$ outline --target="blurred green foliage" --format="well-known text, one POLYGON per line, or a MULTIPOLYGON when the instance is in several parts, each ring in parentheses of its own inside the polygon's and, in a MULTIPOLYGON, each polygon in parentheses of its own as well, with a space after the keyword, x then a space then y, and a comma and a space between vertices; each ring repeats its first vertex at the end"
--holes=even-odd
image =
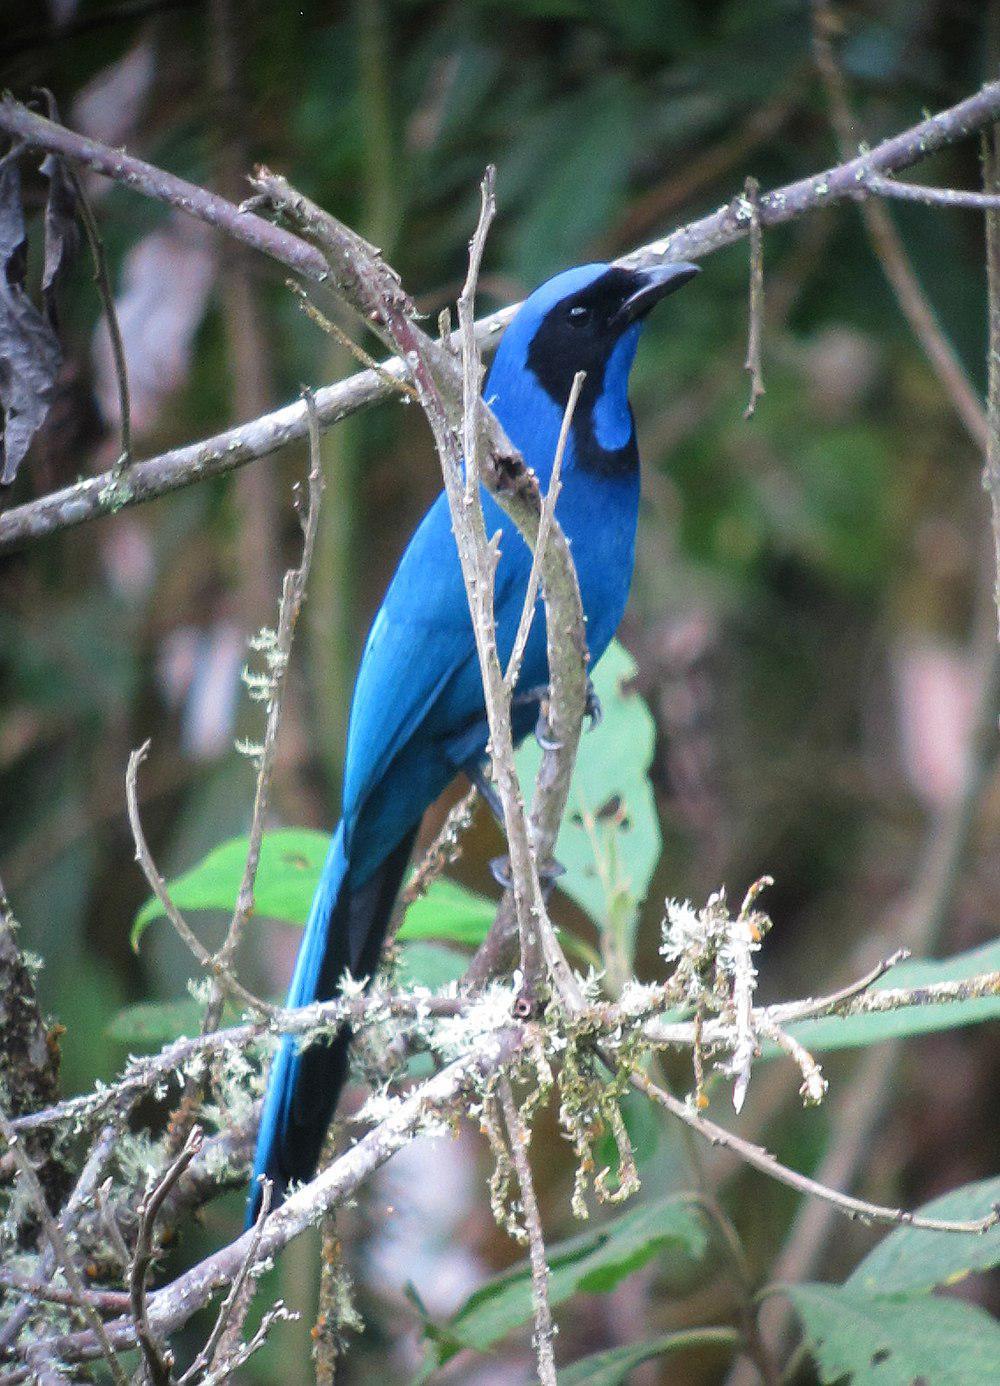
MULTIPOLYGON (((765 236, 764 400, 745 423, 746 246, 712 256, 697 284, 652 320, 636 366, 634 398, 644 463, 644 506, 634 593, 622 635, 655 726, 652 773, 665 848, 635 930, 639 971, 655 974, 659 902, 775 875, 763 986, 770 995, 808 993, 849 974, 873 929, 894 946, 883 912, 910 881, 925 827, 946 801, 927 771, 962 694, 938 688, 933 718, 913 723, 933 670, 909 651, 950 658, 971 629, 986 531, 976 455, 902 320, 852 207, 832 209, 765 236)), ((484 164, 497 163, 500 214, 488 248, 481 306, 510 301, 565 264, 615 255, 733 197, 751 172, 768 188, 836 160, 801 0, 448 0, 305 0, 233 5, 235 123, 219 122, 220 5, 193 3, 121 9, 110 0, 82 0, 58 32, 33 0, 7 0, 0 40, 2 83, 22 95, 44 83, 68 120, 104 119, 115 141, 201 184, 223 185, 220 148, 279 169, 311 196, 380 242, 431 315, 458 292, 484 164)), ((147 894, 125 824, 122 782, 129 748, 155 738, 141 787, 145 825, 160 869, 170 878, 248 827, 253 771, 230 750, 234 735, 259 734, 259 712, 241 703, 237 680, 245 638, 275 615, 259 593, 298 549, 289 490, 304 468, 298 448, 251 469, 274 489, 253 491, 246 470, 3 559, 0 644, 0 870, 30 948, 43 958, 43 1003, 65 1024, 63 1078, 68 1093, 109 1075, 124 1053, 106 1030, 123 1005, 182 997, 193 965, 167 929, 153 930, 136 959, 128 931, 147 894)), ((329 432, 323 444, 331 481, 268 826, 328 830, 335 822, 346 702, 366 627, 407 535, 439 482, 418 411, 391 404, 329 432)), ((246 262, 259 328, 237 319, 218 272, 236 258, 223 246, 175 380, 136 439, 142 455, 196 439, 353 367, 299 313, 272 265, 246 262), (260 370, 252 406, 233 349, 249 342, 260 370)), ((855 0, 841 7, 840 53, 865 135, 871 142, 970 92, 985 76, 982 7, 943 0, 855 0)), ((872 1156, 869 1182, 909 1199, 982 1174, 989 1154, 980 1116, 990 1100, 986 1040, 975 1031, 922 1041, 895 1119, 897 1141, 872 1156), (961 1101, 943 1089, 956 1064, 966 1079, 961 1101)), ((48 430, 4 506, 108 466, 117 439, 96 412, 91 340, 101 312, 83 258, 63 289, 64 377, 48 430)), ((976 213, 892 208, 917 273, 974 382, 984 383, 983 233, 976 213)), ((952 955, 983 942, 1000 908, 1000 887, 986 851, 999 809, 992 792, 940 946, 952 955)), ((116 285, 135 246, 175 220, 124 187, 92 190, 116 285)), ((748 1192, 742 1177, 726 1190, 755 1268, 767 1264, 792 1212, 791 1200, 748 1192)), ((248 985, 278 995, 289 972, 294 938, 255 928, 240 964, 248 985)), ((821 1157, 827 1126, 783 1111, 774 1099, 768 1136, 784 1157, 808 1167, 821 1157)), ((302 1325, 280 1328, 259 1379, 309 1380, 302 1325)), ((487 894, 497 835, 480 821, 457 871, 466 887, 487 894)), ((915 175, 961 187, 978 182, 978 148, 971 143, 945 152, 915 175)), ((384 1369, 399 1307, 375 1308, 357 1380, 384 1369)), ((556 1231, 565 1215, 565 1166, 553 1155, 546 1220, 556 1231)), ((156 300, 164 309, 181 301, 184 229, 156 300)), ((601 1323, 566 1322, 566 1351, 605 1345, 601 1323)), ((845 1269, 869 1244, 854 1230, 831 1249, 831 1275, 845 1269)), ((144 341, 132 370, 166 374, 152 341, 144 341)), ((584 912, 564 904, 559 921, 598 942, 584 912)), ((649 1335, 671 1328, 671 1309, 652 1296, 649 1335)), ((650 1182, 684 1164, 658 1147, 650 1182)), ((211 1225, 216 1240, 233 1231, 235 1211, 211 1225)))

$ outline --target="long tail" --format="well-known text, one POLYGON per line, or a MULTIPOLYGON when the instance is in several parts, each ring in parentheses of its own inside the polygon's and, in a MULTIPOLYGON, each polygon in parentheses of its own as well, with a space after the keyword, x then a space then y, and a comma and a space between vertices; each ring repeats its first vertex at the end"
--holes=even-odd
MULTIPOLYGON (((416 833, 415 827, 361 885, 353 885, 341 825, 333 836, 307 922, 287 1000, 289 1008, 337 996, 341 977, 347 968, 355 977, 371 976, 377 967, 386 931, 416 833)), ((247 1212, 248 1227, 257 1219, 261 1198, 261 1175, 273 1182, 273 1207, 281 1201, 290 1182, 308 1180, 315 1172, 325 1136, 347 1075, 350 1031, 346 1024, 330 1042, 315 1044, 303 1050, 296 1036, 285 1036, 274 1059, 262 1113, 247 1212)))

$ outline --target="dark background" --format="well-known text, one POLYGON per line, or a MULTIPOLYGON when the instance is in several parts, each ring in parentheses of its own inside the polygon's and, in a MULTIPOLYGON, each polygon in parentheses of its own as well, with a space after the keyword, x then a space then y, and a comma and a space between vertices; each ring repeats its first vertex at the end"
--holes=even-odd
MULTIPOLYGON (((984 612, 987 517, 976 451, 901 316, 855 208, 841 205, 766 234, 765 397, 746 423, 746 244, 712 255, 700 279, 654 315, 640 351, 633 392, 645 471, 639 561, 623 635, 661 735, 654 770, 667 847, 646 912, 644 962, 653 970, 663 894, 699 901, 724 882, 735 896, 764 871, 776 877, 761 984, 768 996, 800 995, 846 979, 892 949, 914 906, 907 894, 926 862, 928 837, 962 794, 975 674, 968 651, 984 612)), ((808 7, 790 0, 450 3, 52 4, 4 0, 0 80, 20 95, 48 86, 66 122, 238 200, 251 164, 265 162, 381 246, 429 314, 457 295, 485 163, 497 164, 499 216, 487 250, 481 307, 510 302, 565 265, 618 254, 730 199, 751 173, 769 188, 838 160, 811 46, 808 7)), ((125 1054, 105 1036, 109 1019, 129 1000, 181 996, 190 961, 160 926, 134 956, 129 922, 146 895, 123 817, 123 775, 129 748, 154 737, 142 784, 146 827, 161 868, 175 872, 248 823, 253 773, 232 740, 259 725, 237 682, 248 635, 274 618, 281 569, 298 551, 289 487, 304 471, 302 448, 48 541, 0 563, 0 870, 31 950, 43 957, 42 1000, 62 1022, 65 1091, 111 1075, 125 1054)), ((202 437, 354 370, 349 354, 302 317, 275 267, 123 188, 87 181, 107 246, 126 336, 139 456, 202 437)), ((347 703, 364 632, 405 539, 440 480, 420 413, 389 403, 326 433, 327 502, 295 662, 274 793, 273 821, 330 828, 335 821, 347 703)), ((997 1073, 986 1036, 972 1029, 909 1044, 857 1186, 869 1196, 912 1205, 987 1172, 997 1073)), ((840 7, 839 51, 862 130, 871 143, 968 94, 988 75, 982 4, 952 0, 878 0, 840 7)), ((89 265, 82 254, 61 293, 66 363, 51 416, 4 507, 110 466, 116 456, 115 397, 89 265)), ((979 213, 891 207, 916 272, 978 391, 985 387, 985 290, 979 213)), ((350 1256, 370 1323, 348 1377, 359 1382, 412 1360, 385 1345, 416 1330, 399 1289, 433 1234, 433 1209, 403 1249, 379 1249, 379 1193, 354 1218, 350 1256)), ((995 850, 1000 788, 987 773, 966 862, 929 937, 929 953, 957 952, 993 936, 1000 886, 995 850)), ((837 1135, 833 1109, 801 1115, 792 1072, 773 1070, 758 1086, 743 1128, 808 1170, 837 1135)), ((633 1312, 654 1328, 704 1310, 670 1307, 652 1271, 614 1309, 563 1318, 560 1352, 611 1342, 633 1312)), ((746 1173, 725 1188, 757 1272, 765 1272, 794 1212, 794 1199, 746 1173)), ((443 1235, 461 1291, 513 1255, 471 1181, 461 1222, 443 1235)), ((312 1250, 287 1256, 280 1291, 306 1309, 305 1323, 281 1330, 256 1379, 307 1382, 312 1250)), ((247 979, 278 993, 289 968, 293 934, 260 925, 245 960, 247 979)), ((915 174, 953 186, 978 186, 978 145, 969 140, 915 174)), ((548 1227, 569 1231, 564 1150, 553 1143, 544 1170, 548 1227)), ((483 889, 497 834, 480 819, 459 874, 483 889)), ((839 1224, 821 1271, 834 1277, 851 1266, 871 1235, 839 1224)), ((236 1202, 207 1215, 206 1239, 217 1242, 235 1227, 236 1202)), ((518 1381, 525 1344, 511 1359, 467 1380, 518 1381)), ((849 1089, 854 1059, 829 1064, 835 1088, 849 1089)), ((434 1181, 433 1155, 412 1180, 434 1181)))

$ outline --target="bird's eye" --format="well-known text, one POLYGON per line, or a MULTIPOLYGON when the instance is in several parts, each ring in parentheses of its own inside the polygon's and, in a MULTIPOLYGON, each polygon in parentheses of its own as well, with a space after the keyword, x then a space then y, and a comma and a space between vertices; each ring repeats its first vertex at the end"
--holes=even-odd
POLYGON ((568 311, 568 319, 571 324, 576 327, 586 324, 591 315, 591 311, 586 305, 574 305, 568 311))

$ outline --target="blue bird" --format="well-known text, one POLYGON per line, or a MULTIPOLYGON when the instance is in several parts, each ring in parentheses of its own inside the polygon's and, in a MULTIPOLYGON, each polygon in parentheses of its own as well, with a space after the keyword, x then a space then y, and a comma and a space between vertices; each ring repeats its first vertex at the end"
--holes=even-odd
MULTIPOLYGON (((345 969, 358 979, 375 973, 389 920, 423 813, 460 771, 482 783, 487 739, 487 721, 473 634, 446 498, 442 492, 424 517, 404 553, 368 636, 356 682, 348 729, 341 822, 333 836, 307 923, 286 1004, 292 1008, 335 996, 345 969)), ((565 271, 538 288, 524 303, 502 337, 483 394, 544 491, 548 484, 565 407, 576 372, 586 371, 565 453, 556 514, 572 548, 580 584, 591 662, 600 658, 620 622, 631 581, 639 498, 639 462, 627 384, 644 318, 657 301, 698 273, 695 265, 677 263, 645 270, 591 264, 565 271)), ((300 1050, 295 1036, 284 1038, 273 1064, 260 1125, 247 1221, 253 1222, 260 1205, 262 1175, 272 1181, 276 1204, 292 1182, 311 1178, 347 1072, 348 1028, 332 1041, 300 1050)), ((484 491, 486 530, 502 533, 495 602, 499 654, 504 665, 511 652, 527 586, 532 554, 511 520, 484 491)), ((548 682, 544 613, 540 600, 524 655, 514 707, 514 735, 522 740, 538 719, 538 693, 548 682)))

